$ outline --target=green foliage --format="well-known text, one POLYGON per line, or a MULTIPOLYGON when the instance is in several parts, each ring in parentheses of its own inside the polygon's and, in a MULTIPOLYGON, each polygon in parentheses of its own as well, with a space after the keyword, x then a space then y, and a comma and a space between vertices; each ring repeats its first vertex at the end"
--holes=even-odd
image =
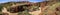
POLYGON ((32 15, 30 14, 29 14, 27 10, 23 11, 25 12, 25 15, 32 15))
POLYGON ((22 12, 17 13, 19 14, 17 15, 32 15, 30 14, 29 14, 27 10, 26 10, 22 12))
MULTIPOLYGON (((52 6, 49 6, 49 8, 47 9, 47 12, 44 12, 44 15, 51 15, 54 14, 55 12, 57 12, 56 10, 56 7, 59 7, 60 6, 60 3, 55 3, 55 4, 53 4, 52 6)), ((60 12, 57 13, 58 15, 60 14, 60 12), (59 13, 59 14, 58 13, 59 13)))
POLYGON ((1 10, 3 7, 4 6, 0 5, 0 12, 1 10))

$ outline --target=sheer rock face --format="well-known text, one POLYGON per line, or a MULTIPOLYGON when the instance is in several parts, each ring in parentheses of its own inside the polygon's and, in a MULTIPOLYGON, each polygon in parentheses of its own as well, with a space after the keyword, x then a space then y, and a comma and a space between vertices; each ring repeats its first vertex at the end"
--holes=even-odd
POLYGON ((57 6, 56 11, 60 11, 60 7, 58 7, 57 6))
POLYGON ((56 8, 56 15, 60 15, 60 6, 59 6, 57 7, 56 8))
MULTIPOLYGON (((12 14, 13 15, 13 14, 16 14, 17 15, 16 13, 18 12, 22 12, 25 11, 25 9, 29 9, 28 11, 30 12, 30 11, 34 11, 35 12, 37 9, 35 8, 35 6, 37 7, 37 6, 39 7, 37 4, 34 6, 34 5, 31 5, 32 3, 22 3, 22 4, 26 4, 26 5, 22 5, 20 6, 20 4, 19 3, 9 3, 13 5, 9 7, 7 10, 8 10, 9 13, 9 15, 12 14), (28 8, 24 8, 24 7, 28 7, 28 8), (33 10, 32 8, 34 8, 33 10), (37 5, 37 6, 36 5, 37 5), (31 8, 31 9, 30 8, 31 8), (9 9, 9 10, 8 9, 9 9)), ((41 13, 38 10, 37 12, 41 13)))
POLYGON ((26 11, 24 10, 28 8, 25 8, 31 6, 29 5, 20 5, 22 6, 11 7, 10 9, 11 13, 17 12, 21 12, 26 11))

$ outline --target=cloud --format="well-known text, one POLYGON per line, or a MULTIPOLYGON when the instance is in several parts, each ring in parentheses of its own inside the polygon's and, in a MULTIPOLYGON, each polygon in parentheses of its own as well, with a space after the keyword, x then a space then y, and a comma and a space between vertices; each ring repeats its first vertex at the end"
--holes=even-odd
POLYGON ((20 1, 18 0, 8 0, 11 1, 20 1))
POLYGON ((27 0, 19 0, 22 1, 29 1, 27 0))

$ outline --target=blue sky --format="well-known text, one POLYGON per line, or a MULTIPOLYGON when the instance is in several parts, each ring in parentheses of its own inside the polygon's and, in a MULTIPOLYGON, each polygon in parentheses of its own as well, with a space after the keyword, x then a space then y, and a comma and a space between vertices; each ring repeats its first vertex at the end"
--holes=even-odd
POLYGON ((0 0, 0 3, 3 3, 13 1, 25 1, 36 2, 41 2, 45 0, 0 0))

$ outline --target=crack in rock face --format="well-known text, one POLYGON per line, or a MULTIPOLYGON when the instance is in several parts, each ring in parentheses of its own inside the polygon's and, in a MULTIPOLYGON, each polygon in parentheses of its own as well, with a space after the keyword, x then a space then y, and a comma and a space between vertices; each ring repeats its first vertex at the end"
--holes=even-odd
POLYGON ((31 5, 20 5, 22 6, 17 6, 13 7, 13 6, 9 8, 9 10, 5 8, 2 10, 7 12, 6 13, 10 12, 9 13, 9 15, 12 14, 12 15, 15 14, 17 15, 18 13, 16 12, 22 12, 26 10, 28 10, 28 13, 34 15, 39 15, 41 12, 41 8, 40 7, 36 7, 31 5))

